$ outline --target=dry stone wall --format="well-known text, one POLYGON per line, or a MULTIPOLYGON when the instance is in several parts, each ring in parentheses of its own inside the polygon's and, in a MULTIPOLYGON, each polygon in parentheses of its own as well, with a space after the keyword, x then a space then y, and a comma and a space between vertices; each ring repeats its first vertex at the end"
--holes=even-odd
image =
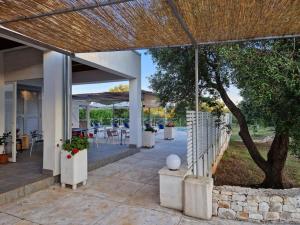
POLYGON ((300 223, 300 188, 286 189, 282 190, 268 189, 256 189, 231 186, 215 186, 213 192, 213 215, 223 218, 229 219, 249 221, 262 222, 270 221, 279 222, 300 223))

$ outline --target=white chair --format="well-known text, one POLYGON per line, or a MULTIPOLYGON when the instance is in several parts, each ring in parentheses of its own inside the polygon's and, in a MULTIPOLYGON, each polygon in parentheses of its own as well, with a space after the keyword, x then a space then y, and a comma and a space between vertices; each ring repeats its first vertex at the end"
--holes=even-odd
POLYGON ((122 129, 121 132, 122 139, 124 140, 124 145, 126 142, 127 139, 129 142, 130 136, 130 131, 127 129, 122 129))
POLYGON ((107 132, 106 144, 108 141, 109 140, 110 140, 112 144, 114 142, 115 136, 118 140, 119 138, 119 134, 117 130, 113 130, 112 128, 112 130, 108 129, 107 132))
POLYGON ((42 142, 43 142, 43 136, 42 134, 37 131, 39 130, 35 130, 30 132, 31 134, 31 144, 30 153, 30 157, 31 157, 33 149, 35 143, 42 142))

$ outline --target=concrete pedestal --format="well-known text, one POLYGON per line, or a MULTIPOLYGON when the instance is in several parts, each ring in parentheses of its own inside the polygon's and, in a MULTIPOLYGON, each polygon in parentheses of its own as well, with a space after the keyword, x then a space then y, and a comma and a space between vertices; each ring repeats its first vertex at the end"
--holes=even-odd
POLYGON ((178 169, 180 170, 173 171, 169 170, 166 166, 159 171, 160 183, 160 202, 161 206, 165 207, 179 210, 183 210, 183 182, 185 177, 188 173, 187 169, 183 168, 178 169))
POLYGON ((193 176, 187 176, 184 182, 184 214, 197 218, 204 219, 211 219, 212 215, 212 199, 213 183, 213 179, 211 178, 203 177, 199 177, 197 178, 193 176))

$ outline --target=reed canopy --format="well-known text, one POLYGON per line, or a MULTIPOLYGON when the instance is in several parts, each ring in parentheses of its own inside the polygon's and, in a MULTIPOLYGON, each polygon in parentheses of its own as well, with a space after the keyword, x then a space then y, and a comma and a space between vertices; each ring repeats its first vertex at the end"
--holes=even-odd
POLYGON ((172 46, 194 45, 254 39, 300 36, 300 0, 2 0, 0 4, 0 32, 9 31, 11 35, 16 35, 38 43, 42 43, 51 49, 69 53, 75 53, 122 50, 172 46))

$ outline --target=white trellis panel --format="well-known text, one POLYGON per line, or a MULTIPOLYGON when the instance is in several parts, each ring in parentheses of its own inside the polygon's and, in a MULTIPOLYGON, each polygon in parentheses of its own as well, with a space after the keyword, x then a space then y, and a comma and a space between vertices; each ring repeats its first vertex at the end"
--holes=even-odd
POLYGON ((231 114, 228 113, 222 116, 219 123, 215 123, 218 119, 208 112, 198 112, 198 120, 199 124, 198 131, 198 138, 196 135, 196 113, 193 111, 187 111, 187 135, 188 133, 187 142, 187 158, 188 168, 192 170, 196 176, 196 167, 198 164, 198 176, 212 176, 212 167, 220 153, 221 148, 223 148, 224 144, 228 144, 230 137, 230 133, 228 133, 228 129, 226 127, 231 124, 231 114), (197 143, 198 148, 196 150, 196 138, 197 138, 197 143), (195 157, 198 156, 198 158, 195 157))

